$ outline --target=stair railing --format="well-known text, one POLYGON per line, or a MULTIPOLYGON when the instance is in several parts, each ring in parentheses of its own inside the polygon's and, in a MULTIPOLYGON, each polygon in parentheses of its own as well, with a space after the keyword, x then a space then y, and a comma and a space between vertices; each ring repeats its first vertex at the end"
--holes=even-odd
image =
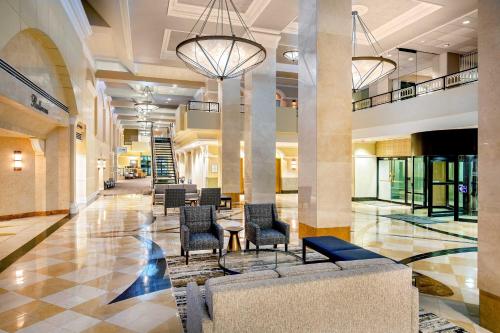
POLYGON ((154 147, 154 132, 152 126, 151 128, 150 134, 151 154, 152 158, 151 159, 151 165, 152 183, 152 187, 154 191, 154 186, 156 182, 156 153, 154 147))
POLYGON ((177 164, 176 156, 175 152, 173 136, 172 137, 173 128, 173 124, 170 124, 170 129, 168 132, 168 137, 170 140, 171 150, 172 154, 172 158, 174 167, 175 181, 176 184, 179 183, 179 176, 177 164))

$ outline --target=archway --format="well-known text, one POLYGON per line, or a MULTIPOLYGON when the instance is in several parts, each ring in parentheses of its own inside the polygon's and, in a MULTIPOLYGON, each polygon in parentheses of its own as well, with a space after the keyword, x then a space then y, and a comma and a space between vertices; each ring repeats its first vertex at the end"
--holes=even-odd
POLYGON ((8 165, 4 165, 0 177, 0 182, 16 184, 20 191, 13 191, 8 188, 0 188, 0 199, 4 204, 0 210, 0 219, 13 218, 24 216, 44 215, 69 212, 69 204, 72 198, 71 179, 74 179, 74 170, 71 155, 73 148, 70 142, 70 116, 77 114, 75 97, 68 70, 59 50, 49 37, 40 30, 30 28, 22 31, 13 36, 0 51, 1 66, 0 73, 0 126, 0 151, 4 154, 10 154, 14 151, 20 151, 22 168, 15 170, 8 165))

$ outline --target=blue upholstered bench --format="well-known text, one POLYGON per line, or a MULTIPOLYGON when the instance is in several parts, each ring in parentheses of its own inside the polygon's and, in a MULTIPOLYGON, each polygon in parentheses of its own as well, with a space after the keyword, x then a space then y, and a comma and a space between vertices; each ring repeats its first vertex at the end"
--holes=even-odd
POLYGON ((380 258, 386 258, 386 257, 335 237, 331 236, 322 236, 318 237, 309 237, 303 238, 302 248, 303 260, 303 264, 319 262, 317 261, 306 262, 306 247, 312 249, 330 259, 325 261, 335 262, 340 261, 345 261, 380 258))

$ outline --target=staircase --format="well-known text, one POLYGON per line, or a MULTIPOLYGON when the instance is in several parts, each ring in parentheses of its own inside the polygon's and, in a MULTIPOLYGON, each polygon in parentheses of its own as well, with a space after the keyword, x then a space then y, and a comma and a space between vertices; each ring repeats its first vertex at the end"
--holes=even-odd
POLYGON ((173 151, 172 142, 170 137, 154 137, 153 140, 153 177, 154 185, 161 184, 174 184, 178 183, 176 166, 175 164, 173 151))

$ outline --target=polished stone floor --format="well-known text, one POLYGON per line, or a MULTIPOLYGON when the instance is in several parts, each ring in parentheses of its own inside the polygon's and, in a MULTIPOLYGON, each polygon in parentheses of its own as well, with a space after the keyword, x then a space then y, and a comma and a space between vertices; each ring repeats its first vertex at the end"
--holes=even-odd
MULTIPOLYGON (((155 207, 151 214, 151 196, 132 194, 101 197, 70 220, 53 234, 0 274, 0 332, 173 332, 182 331, 171 290, 164 257, 179 255, 178 215, 173 209, 168 217, 163 216, 162 207, 155 207)), ((416 272, 426 275, 446 285, 454 292, 449 298, 421 294, 421 307, 437 314, 472 332, 485 332, 475 324, 478 300, 477 279, 477 255, 475 251, 462 253, 460 249, 477 247, 477 224, 452 222, 421 226, 386 217, 384 215, 408 213, 407 206, 379 203, 375 204, 353 203, 353 223, 352 242, 397 260, 407 260, 416 272)), ((297 194, 277 195, 280 217, 291 225, 292 243, 298 245, 297 194)), ((219 214, 220 223, 226 226, 243 224, 241 208, 236 207, 231 211, 224 211, 219 214)))

